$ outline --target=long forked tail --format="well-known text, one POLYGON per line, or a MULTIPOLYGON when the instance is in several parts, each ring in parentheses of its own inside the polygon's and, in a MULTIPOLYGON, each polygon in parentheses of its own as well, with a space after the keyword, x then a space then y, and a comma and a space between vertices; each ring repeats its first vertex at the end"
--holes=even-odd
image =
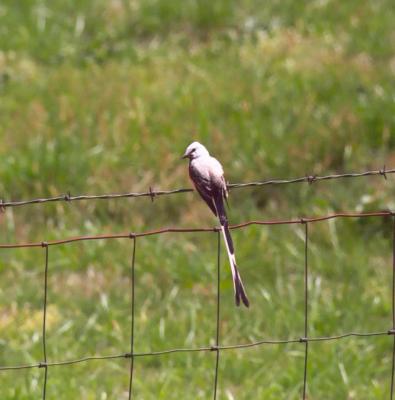
POLYGON ((233 243, 228 226, 228 222, 224 205, 224 198, 223 193, 219 193, 213 198, 215 206, 219 220, 226 247, 227 252, 229 259, 232 274, 234 289, 236 306, 240 306, 240 299, 246 307, 249 307, 249 301, 244 288, 237 266, 235 256, 233 243))
POLYGON ((221 229, 223 234, 227 252, 229 259, 232 274, 236 305, 239 306, 240 304, 240 298, 243 303, 246 307, 249 307, 249 301, 247 296, 237 267, 234 253, 232 240, 230 234, 227 224, 223 226, 221 223, 221 229))

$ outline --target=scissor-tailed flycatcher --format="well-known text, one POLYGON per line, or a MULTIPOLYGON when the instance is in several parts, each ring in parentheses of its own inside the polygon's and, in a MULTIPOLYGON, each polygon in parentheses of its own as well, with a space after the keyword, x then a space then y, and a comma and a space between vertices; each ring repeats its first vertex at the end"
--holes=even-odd
POLYGON ((189 175, 197 191, 213 212, 219 219, 230 263, 232 273, 236 305, 240 306, 240 298, 245 306, 249 308, 249 302, 241 279, 237 268, 233 243, 228 226, 228 222, 224 202, 229 197, 222 167, 218 160, 211 156, 205 147, 198 142, 194 142, 187 147, 183 158, 189 158, 189 175))

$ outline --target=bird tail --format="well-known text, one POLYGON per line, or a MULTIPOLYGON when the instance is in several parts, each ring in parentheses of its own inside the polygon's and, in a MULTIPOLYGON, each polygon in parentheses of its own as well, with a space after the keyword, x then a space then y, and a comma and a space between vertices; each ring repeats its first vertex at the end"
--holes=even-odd
POLYGON ((239 306, 240 304, 240 298, 245 306, 249 308, 249 301, 245 291, 244 286, 239 273, 236 262, 234 252, 231 252, 231 250, 233 243, 229 241, 229 237, 231 239, 228 227, 221 224, 221 229, 223 234, 228 255, 232 274, 236 305, 239 306))
POLYGON ((215 200, 215 205, 217 210, 217 214, 219 218, 221 226, 221 230, 223 235, 230 264, 232 274, 235 297, 235 302, 237 306, 240 306, 240 299, 246 307, 249 307, 249 301, 245 291, 244 286, 239 273, 236 262, 233 243, 228 226, 227 218, 224 207, 223 199, 217 197, 215 200))

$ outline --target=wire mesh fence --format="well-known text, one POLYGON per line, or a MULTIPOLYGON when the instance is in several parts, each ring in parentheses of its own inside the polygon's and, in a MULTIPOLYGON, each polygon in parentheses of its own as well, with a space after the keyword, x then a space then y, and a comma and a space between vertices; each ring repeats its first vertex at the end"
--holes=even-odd
MULTIPOLYGON (((42 360, 31 364, 17 365, 0 365, 0 373, 13 370, 39 368, 44 371, 42 394, 43 399, 47 399, 47 387, 50 375, 48 371, 51 367, 65 366, 97 360, 108 360, 125 358, 130 360, 128 398, 133 399, 133 383, 135 358, 148 357, 154 357, 173 353, 216 352, 216 359, 213 374, 213 399, 217 400, 220 357, 222 351, 248 348, 269 345, 283 345, 293 343, 300 343, 304 348, 304 366, 301 378, 303 382, 301 396, 303 400, 307 399, 309 344, 313 342, 322 342, 335 341, 351 337, 362 337, 393 336, 391 375, 391 382, 389 390, 389 398, 394 399, 395 345, 395 211, 383 211, 360 213, 337 213, 316 217, 306 217, 294 219, 262 221, 263 220, 251 221, 229 226, 230 229, 243 229, 253 225, 284 225, 299 224, 304 227, 304 277, 303 282, 304 306, 304 328, 300 337, 285 339, 262 340, 231 345, 221 345, 220 328, 221 321, 220 286, 221 244, 220 227, 204 228, 165 228, 142 232, 133 232, 72 237, 59 240, 8 244, 0 244, 0 249, 6 249, 42 247, 45 257, 43 291, 42 326, 42 360), (129 351, 110 355, 82 357, 77 359, 54 361, 48 360, 46 339, 47 335, 47 319, 48 273, 51 247, 82 241, 101 240, 110 240, 113 239, 132 240, 130 268, 130 308, 131 318, 129 351), (310 337, 308 332, 309 316, 309 226, 314 223, 327 220, 342 218, 380 218, 392 218, 392 325, 387 331, 367 332, 348 332, 340 335, 316 337, 310 337), (159 351, 139 352, 134 352, 135 326, 135 268, 138 237, 175 233, 186 233, 188 232, 199 232, 207 234, 215 234, 217 238, 217 252, 216 267, 217 271, 215 344, 210 346, 190 348, 172 348, 159 351)), ((104 195, 91 195, 73 196, 69 194, 55 197, 20 201, 0 201, 0 207, 4 210, 9 207, 13 207, 57 201, 67 201, 109 199, 148 196, 152 199, 156 196, 189 192, 193 189, 180 189, 168 191, 153 191, 151 187, 148 192, 104 195)), ((321 176, 307 176, 299 178, 263 181, 229 185, 229 189, 276 184, 286 184, 306 182, 310 184, 316 181, 345 178, 353 178, 371 176, 381 176, 385 178, 387 174, 395 173, 395 169, 384 169, 363 172, 321 176)))

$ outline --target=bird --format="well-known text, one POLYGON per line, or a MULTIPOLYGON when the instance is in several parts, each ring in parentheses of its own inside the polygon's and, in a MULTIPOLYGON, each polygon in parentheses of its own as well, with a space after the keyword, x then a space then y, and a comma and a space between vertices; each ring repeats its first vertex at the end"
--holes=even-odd
POLYGON ((219 220, 230 264, 232 274, 235 300, 236 305, 239 306, 241 301, 248 308, 250 304, 247 296, 237 267, 233 242, 230 233, 228 225, 228 220, 224 202, 227 202, 228 192, 222 165, 217 159, 211 156, 205 146, 200 143, 195 141, 187 147, 182 158, 189 158, 189 176, 197 191, 213 213, 219 220))

